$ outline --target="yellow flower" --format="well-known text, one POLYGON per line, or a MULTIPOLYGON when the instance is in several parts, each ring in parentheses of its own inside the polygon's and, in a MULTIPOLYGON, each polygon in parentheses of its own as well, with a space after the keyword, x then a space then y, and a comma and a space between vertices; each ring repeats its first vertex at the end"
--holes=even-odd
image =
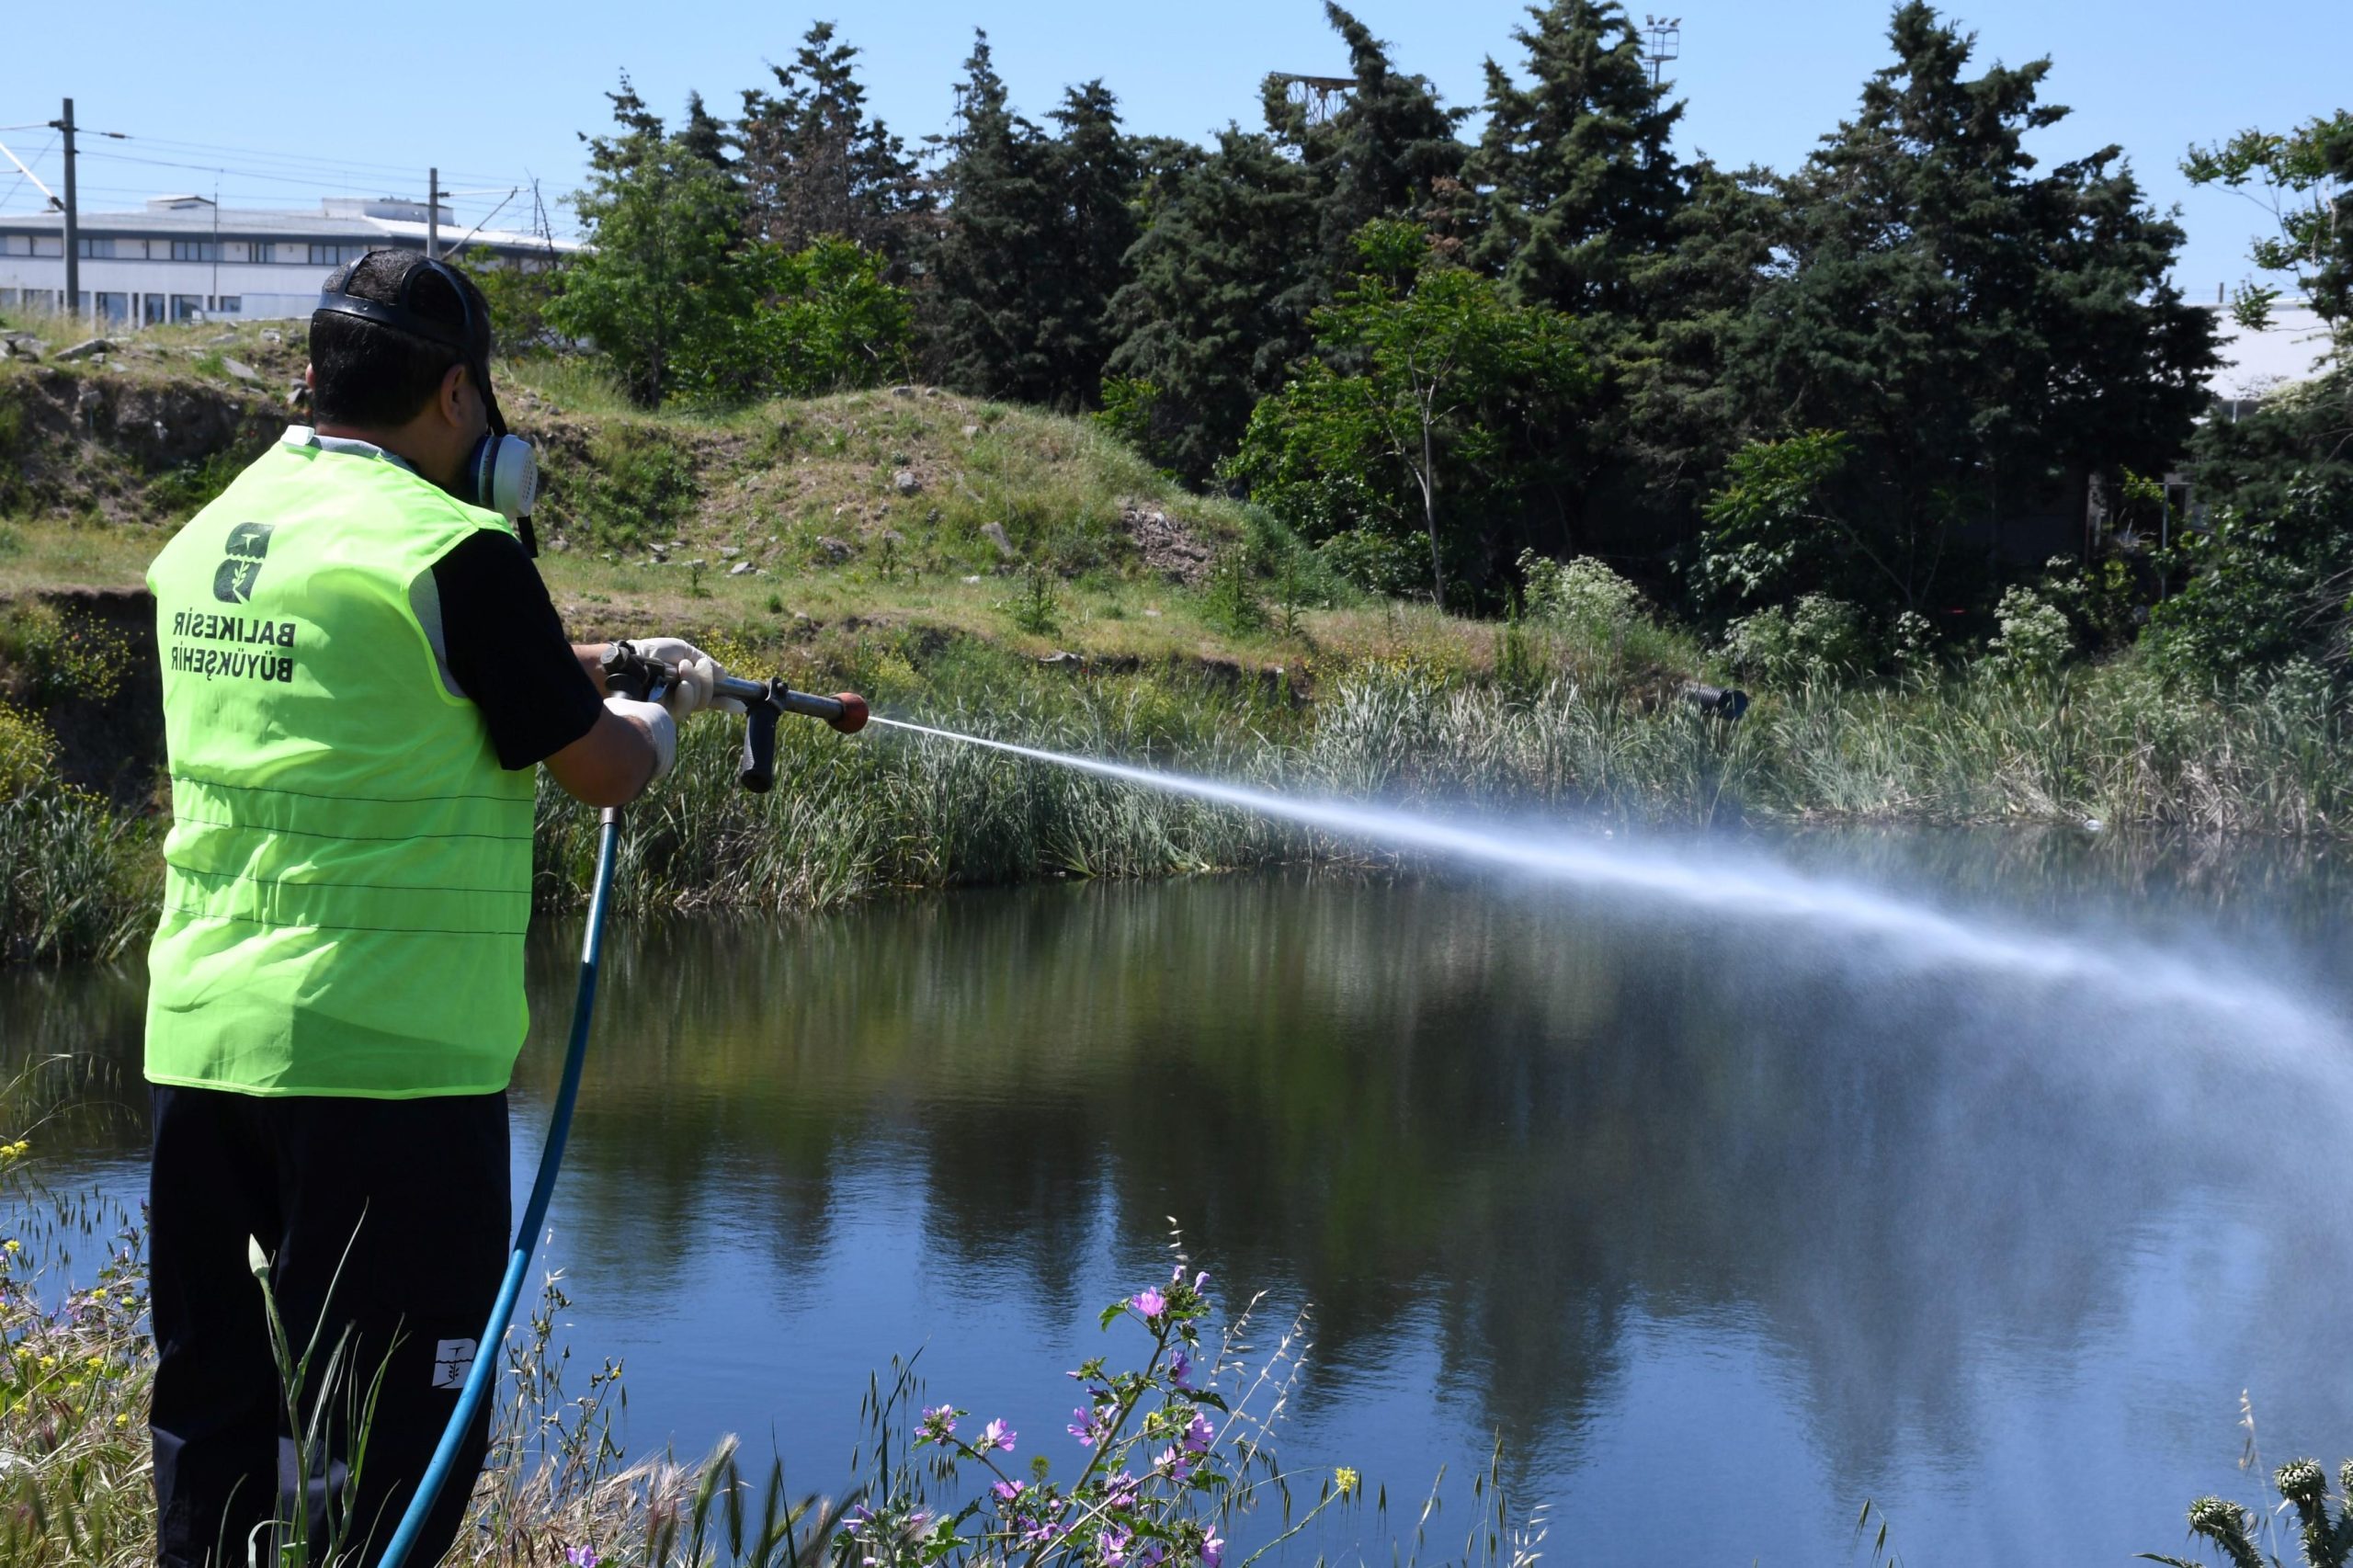
POLYGON ((11 1237, 4 1243, 0 1243, 0 1249, 13 1255, 21 1251, 21 1244, 17 1238, 11 1237))
POLYGON ((118 1429, 125 1427, 129 1425, 129 1416, 127 1413, 118 1413, 114 1419, 114 1424, 118 1429))
POLYGON ((1356 1492, 1360 1484, 1360 1478, 1357 1470, 1343 1466, 1336 1469, 1335 1474, 1335 1483, 1338 1492, 1345 1496, 1356 1492))

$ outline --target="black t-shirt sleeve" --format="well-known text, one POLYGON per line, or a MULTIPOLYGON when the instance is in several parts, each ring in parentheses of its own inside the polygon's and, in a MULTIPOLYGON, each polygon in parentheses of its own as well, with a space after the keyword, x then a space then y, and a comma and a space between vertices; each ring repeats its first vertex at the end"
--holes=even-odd
POLYGON ((504 767, 516 770, 532 766, 587 733, 603 708, 593 684, 574 653, 544 585, 518 540, 496 529, 480 529, 447 551, 431 568, 439 607, 447 666, 457 686, 483 713, 494 748, 504 767))

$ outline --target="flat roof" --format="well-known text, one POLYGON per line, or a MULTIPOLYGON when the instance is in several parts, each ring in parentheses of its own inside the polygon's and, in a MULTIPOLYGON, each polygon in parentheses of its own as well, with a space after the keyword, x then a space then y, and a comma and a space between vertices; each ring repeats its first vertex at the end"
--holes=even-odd
MULTIPOLYGON (((421 247, 429 227, 424 221, 303 211, 205 208, 82 213, 76 230, 83 237, 363 240, 383 238, 414 239, 421 247)), ((549 249, 568 255, 585 248, 578 241, 548 238, 533 233, 484 227, 465 243, 499 249, 549 249)), ((63 212, 39 211, 0 216, 0 233, 63 234, 63 212)), ((444 243, 452 246, 471 232, 469 226, 446 222, 439 230, 444 243)))

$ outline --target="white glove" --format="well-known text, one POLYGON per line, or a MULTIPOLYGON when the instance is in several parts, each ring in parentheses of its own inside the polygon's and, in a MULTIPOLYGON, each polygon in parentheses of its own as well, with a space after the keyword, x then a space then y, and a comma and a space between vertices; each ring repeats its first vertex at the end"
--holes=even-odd
POLYGON ((741 715, 746 710, 740 699, 715 693, 716 681, 728 672, 707 653, 682 639, 672 637, 631 639, 631 645, 642 654, 676 667, 678 678, 664 695, 662 704, 677 720, 707 708, 741 715))
POLYGON ((636 721, 645 728, 655 749, 656 758, 654 769, 647 781, 649 785, 664 777, 669 770, 675 758, 676 741, 676 724, 671 711, 661 703, 641 700, 620 695, 611 695, 603 699, 608 710, 625 720, 636 721))

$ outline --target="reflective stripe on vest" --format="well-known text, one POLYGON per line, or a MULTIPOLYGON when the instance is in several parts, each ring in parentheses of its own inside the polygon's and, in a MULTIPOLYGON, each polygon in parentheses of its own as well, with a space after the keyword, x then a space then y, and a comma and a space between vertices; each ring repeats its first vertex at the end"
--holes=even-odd
POLYGON ((265 454, 183 528, 152 565, 173 793, 164 914, 151 953, 146 1074, 153 1081, 256 1092, 407 1097, 503 1088, 523 1038, 522 939, 529 920, 534 771, 501 768, 478 708, 448 691, 409 597, 413 585, 451 547, 482 528, 512 531, 498 515, 460 504, 400 466, 369 457, 284 444, 265 454))

